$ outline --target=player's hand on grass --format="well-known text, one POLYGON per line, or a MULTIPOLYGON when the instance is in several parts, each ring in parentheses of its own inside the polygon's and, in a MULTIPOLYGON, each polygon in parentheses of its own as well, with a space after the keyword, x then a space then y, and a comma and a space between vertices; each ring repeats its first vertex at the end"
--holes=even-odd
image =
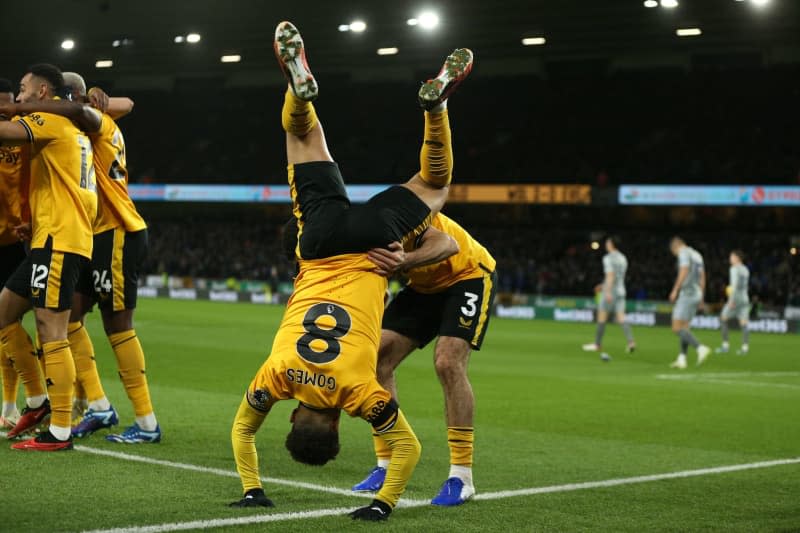
POLYGON ((396 272, 401 269, 406 259, 406 255, 401 243, 397 242, 392 242, 385 248, 377 248, 373 249, 368 252, 368 257, 376 266, 375 272, 380 275, 388 277, 392 275, 396 272))
POLYGON ((87 95, 90 105, 96 109, 104 113, 107 111, 109 103, 109 96, 101 89, 97 87, 93 87, 88 91, 87 95))
POLYGON ((388 519, 392 511, 391 506, 375 498, 370 505, 358 509, 348 514, 353 520, 374 521, 383 521, 388 519))
POLYGON ((274 503, 268 498, 266 496, 263 489, 258 488, 256 489, 251 489, 247 491, 242 499, 229 504, 229 507, 274 507, 274 503))

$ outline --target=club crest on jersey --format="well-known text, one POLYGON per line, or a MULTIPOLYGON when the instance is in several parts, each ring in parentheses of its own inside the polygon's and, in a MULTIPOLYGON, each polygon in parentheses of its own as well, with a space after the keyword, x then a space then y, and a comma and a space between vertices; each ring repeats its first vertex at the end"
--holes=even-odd
POLYGON ((257 389, 253 391, 248 391, 248 401, 253 408, 264 411, 268 409, 271 398, 270 394, 267 390, 263 389, 257 389))

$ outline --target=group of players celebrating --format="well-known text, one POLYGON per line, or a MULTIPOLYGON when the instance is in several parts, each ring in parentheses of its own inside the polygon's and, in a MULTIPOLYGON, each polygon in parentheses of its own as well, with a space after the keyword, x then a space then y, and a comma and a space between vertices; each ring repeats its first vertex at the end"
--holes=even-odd
MULTIPOLYGON (((706 277, 704 259, 698 251, 690 246, 680 237, 672 237, 669 245, 671 253, 677 258, 677 275, 668 300, 673 304, 672 317, 672 330, 679 338, 680 350, 676 359, 670 366, 675 369, 684 370, 688 367, 687 354, 689 347, 695 348, 697 354, 696 365, 701 366, 712 352, 709 347, 700 343, 691 331, 691 322, 705 305, 706 277)), ((626 352, 633 353, 636 347, 630 325, 625 318, 626 297, 625 278, 628 266, 628 259, 619 249, 620 239, 612 235, 605 240, 606 253, 602 260, 605 279, 598 287, 598 309, 595 342, 583 345, 583 351, 600 352, 601 360, 610 361, 612 357, 601 347, 609 314, 613 312, 617 322, 622 328, 627 341, 626 352)), ((742 331, 742 343, 736 354, 745 356, 749 350, 749 317, 751 309, 748 292, 750 272, 744 262, 744 253, 739 249, 729 252, 729 283, 726 290, 727 299, 720 316, 722 344, 714 351, 718 354, 729 353, 729 322, 736 318, 742 331)))
POLYGON ((133 327, 139 269, 147 248, 147 227, 128 196, 125 143, 115 119, 128 113, 134 104, 127 98, 110 99, 97 87, 87 91, 83 78, 76 73, 63 73, 54 65, 40 64, 30 67, 21 80, 16 98, 8 81, 0 89, 0 244, 0 272, 4 286, 0 295, 0 361, 3 383, 2 425, 9 439, 32 435, 11 445, 16 450, 55 451, 72 449, 73 440, 118 424, 118 414, 105 394, 97 369, 93 345, 84 325, 85 316, 97 302, 107 336, 117 360, 119 374, 135 412, 135 422, 121 433, 106 435, 108 441, 124 443, 158 442, 162 436, 151 404, 142 347, 133 327), (22 326, 22 317, 32 309, 36 319, 36 345, 22 326), (17 407, 17 392, 20 380, 25 390, 25 406, 20 413, 17 407))
MULTIPOLYGON (((418 96, 425 120, 419 173, 359 205, 351 205, 339 170, 330 153, 313 103, 320 90, 307 62, 303 41, 296 27, 284 21, 275 28, 275 54, 288 82, 282 112, 293 217, 284 229, 283 249, 298 266, 294 287, 268 357, 247 388, 234 419, 231 436, 235 461, 242 484, 242 498, 230 504, 235 507, 274 506, 262 488, 255 436, 276 401, 297 400, 285 446, 296 461, 322 466, 339 453, 338 427, 341 410, 371 424, 377 464, 352 490, 376 493, 373 502, 349 514, 354 520, 387 520, 404 491, 421 454, 421 445, 399 405, 394 370, 410 353, 436 339, 434 365, 443 389, 451 467, 432 505, 459 506, 476 494, 472 477, 474 399, 467 371, 471 351, 480 349, 488 324, 496 285, 495 261, 487 250, 456 223, 439 212, 446 203, 453 167, 447 99, 472 70, 473 52, 462 47, 451 52, 438 75, 422 84, 418 96), (408 280, 404 289, 385 307, 388 278, 397 274, 408 280)), ((0 239, 4 288, 0 294, 0 342, 4 396, 2 418, 10 439, 39 430, 32 438, 14 443, 14 449, 50 451, 71 449, 73 440, 119 423, 99 380, 91 341, 83 324, 87 313, 96 302, 137 420, 123 432, 106 436, 110 441, 133 443, 160 442, 161 434, 149 397, 142 349, 132 325, 139 269, 147 247, 147 227, 128 196, 124 138, 115 121, 133 108, 130 99, 108 97, 98 88, 86 89, 83 78, 48 65, 35 65, 24 76, 15 102, 9 86, 1 93, 0 151, 0 239), (21 326, 21 317, 32 308, 36 317, 37 346, 21 326), (16 394, 19 381, 25 386, 25 409, 17 413, 16 394), (75 405, 80 415, 72 422, 75 405)), ((671 300, 677 300, 673 326, 681 339, 681 355, 675 365, 684 368, 686 346, 696 346, 699 359, 709 353, 687 330, 705 284, 701 256, 676 239, 672 250, 679 258, 680 272, 671 300)), ((624 316, 626 261, 614 239, 609 239, 596 343, 586 348, 600 350, 606 320, 613 311, 625 330, 630 351, 636 346, 624 316)), ((742 317, 738 303, 728 311, 742 317)))

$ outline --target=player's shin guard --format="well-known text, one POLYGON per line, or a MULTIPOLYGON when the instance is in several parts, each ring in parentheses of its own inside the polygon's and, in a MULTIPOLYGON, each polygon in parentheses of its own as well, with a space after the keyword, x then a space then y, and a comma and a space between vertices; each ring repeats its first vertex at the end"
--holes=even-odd
POLYGON ((96 406, 99 410, 104 410, 110 407, 100 380, 96 365, 94 348, 86 328, 79 322, 73 322, 68 325, 68 339, 75 364, 77 381, 81 386, 86 398, 90 403, 104 400, 105 405, 96 406))
POLYGON ((378 467, 387 468, 391 459, 392 451, 386 442, 380 434, 373 432, 373 441, 378 467))
POLYGON ((747 346, 749 345, 749 341, 750 333, 749 325, 750 324, 746 323, 742 326, 742 345, 747 346))
POLYGON ((701 345, 695 336, 687 329, 681 329, 678 334, 682 341, 688 345, 696 348, 701 345))
POLYGON ((634 339, 631 326, 628 322, 623 322, 621 325, 626 340, 629 344, 634 342, 634 339))
POLYGON ((11 361, 6 355, 5 351, 0 345, 0 375, 3 385, 3 403, 4 411, 2 415, 6 417, 5 407, 16 404, 19 381, 19 377, 11 361))
POLYGON ((724 320, 720 320, 720 326, 722 341, 724 343, 728 343, 729 339, 729 328, 728 321, 723 319, 724 320))
MULTIPOLYGON (((129 399, 132 403, 137 420, 141 417, 154 414, 146 377, 144 353, 134 329, 114 334, 108 336, 117 360, 119 375, 129 399)), ((154 430, 154 428, 143 428, 149 430, 154 430)))
POLYGON ((236 414, 231 433, 231 438, 235 461, 243 486, 243 490, 246 494, 250 489, 261 488, 258 458, 255 443, 255 434, 264 422, 266 414, 256 410, 249 403, 245 394, 236 414))
POLYGON ((318 121, 314 106, 312 102, 302 100, 296 96, 291 89, 287 89, 282 110, 282 123, 283 129, 288 133, 300 137, 307 135, 317 124, 318 121))
POLYGON ((596 328, 595 344, 599 347, 602 346, 602 340, 605 332, 606 324, 605 322, 598 322, 596 328))
POLYGON ((46 391, 42 374, 31 339, 20 323, 16 322, 0 330, 0 346, 4 351, 7 358, 11 360, 12 364, 24 386, 26 397, 30 399, 36 398, 35 404, 28 407, 38 408, 46 397, 46 391))
POLYGON ((46 379, 51 408, 51 433, 62 441, 68 439, 70 434, 73 397, 73 385, 76 375, 75 367, 68 340, 43 343, 43 356, 46 360, 47 375, 46 379))
POLYGON ((420 174, 422 179, 432 187, 441 188, 448 186, 451 181, 453 169, 453 156, 448 113, 446 109, 439 112, 425 112, 425 130, 423 143, 420 154, 420 174))
POLYGON ((447 431, 448 437, 448 444, 450 452, 450 464, 467 467, 471 467, 473 462, 473 453, 474 431, 474 427, 448 427, 447 431))

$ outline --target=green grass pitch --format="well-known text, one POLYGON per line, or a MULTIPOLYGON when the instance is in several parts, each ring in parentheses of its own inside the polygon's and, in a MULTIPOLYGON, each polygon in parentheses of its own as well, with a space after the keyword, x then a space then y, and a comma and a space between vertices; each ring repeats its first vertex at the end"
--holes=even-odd
MULTIPOLYGON (((750 356, 712 356, 706 366, 678 373, 667 368, 677 353, 677 339, 666 329, 634 329, 640 350, 627 357, 620 329, 610 325, 605 343, 614 360, 603 364, 595 354, 582 353, 580 345, 593 339, 593 325, 492 319, 483 351, 473 354, 470 371, 477 401, 475 475, 478 493, 589 482, 800 457, 800 337, 753 334, 750 356)), ((340 515, 305 520, 293 515, 273 524, 225 525, 221 530, 322 531, 632 531, 796 531, 800 526, 800 463, 718 474, 478 501, 447 510, 424 505, 397 509, 387 524, 357 524, 340 515)), ((241 496, 238 478, 133 461, 79 451, 51 454, 12 452, 7 445, 0 446, 0 531, 73 531, 132 527, 361 506, 367 499, 267 483, 265 489, 276 504, 275 510, 229 509, 225 504, 241 496)), ((229 439, 230 423, 247 384, 266 356, 282 311, 279 307, 144 299, 139 307, 137 328, 146 351, 153 398, 165 438, 159 445, 123 446, 107 443, 99 433, 77 443, 87 447, 230 471, 234 470, 229 439)), ((417 500, 432 498, 447 475, 448 461, 442 397, 429 348, 410 357, 399 370, 400 403, 423 444, 423 455, 405 496, 417 500)), ((263 475, 348 489, 374 465, 369 427, 362 420, 342 419, 342 452, 337 460, 321 469, 294 464, 283 447, 292 402, 285 402, 274 409, 258 438, 263 475)), ((117 378, 113 358, 95 312, 88 320, 106 390, 126 426, 132 420, 131 408, 117 378)), ((699 331, 698 338, 711 345, 718 343, 718 333, 699 331)))

